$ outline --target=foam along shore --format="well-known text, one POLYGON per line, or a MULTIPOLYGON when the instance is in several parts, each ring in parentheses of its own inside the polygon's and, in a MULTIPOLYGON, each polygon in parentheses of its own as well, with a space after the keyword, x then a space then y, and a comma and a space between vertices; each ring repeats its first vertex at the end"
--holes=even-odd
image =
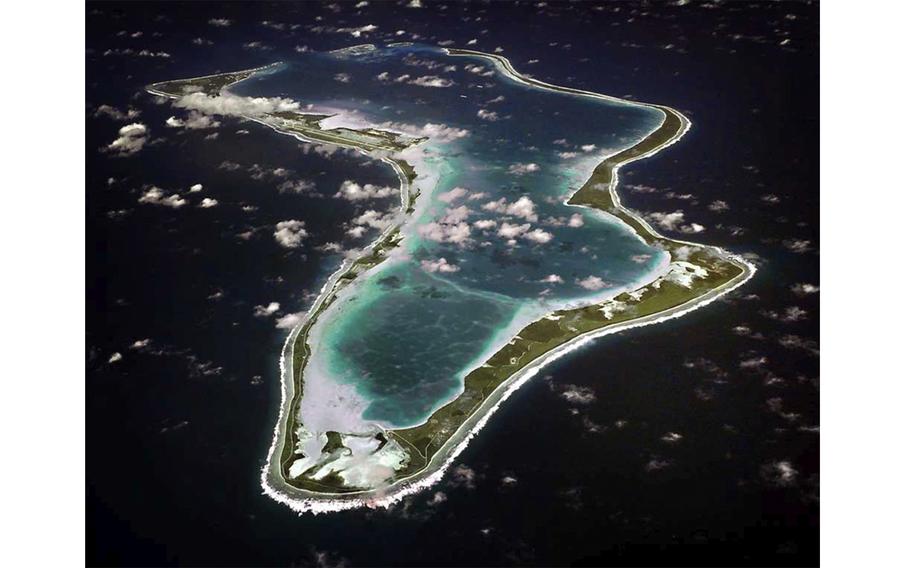
MULTIPOLYGON (((670 254, 664 270, 654 280, 601 301, 553 312, 517 331, 514 338, 466 376, 463 393, 438 410, 423 424, 407 429, 383 431, 379 442, 353 437, 320 438, 327 446, 342 447, 362 455, 390 445, 392 450, 387 457, 395 472, 391 481, 366 490, 319 482, 331 471, 315 472, 320 478, 300 479, 301 469, 314 464, 299 463, 298 411, 304 386, 303 375, 310 349, 306 339, 313 325, 345 286, 392 255, 400 239, 400 221, 387 228, 359 257, 348 258, 325 284, 303 321, 288 335, 280 358, 282 397, 280 414, 261 479, 264 492, 298 512, 326 512, 365 506, 387 506, 436 482, 503 401, 545 365, 597 337, 674 318, 712 302, 747 281, 756 270, 749 262, 718 248, 662 237, 642 218, 622 206, 617 190, 619 168, 627 163, 650 156, 679 140, 691 126, 685 117, 670 107, 632 102, 605 95, 547 84, 517 73, 505 57, 473 51, 449 49, 448 55, 489 59, 506 77, 530 87, 657 109, 665 115, 662 124, 636 143, 607 157, 595 167, 586 183, 566 200, 567 205, 593 208, 613 215, 647 243, 658 245, 670 254), (407 467, 402 467, 399 449, 406 449, 410 458, 407 467)), ((424 163, 417 142, 381 158, 397 172, 401 183, 401 210, 398 221, 415 211, 415 180, 429 191, 435 186, 439 174, 430 163, 424 163)), ((304 119, 303 129, 293 117, 247 117, 304 141, 328 142, 354 148, 376 158, 376 149, 359 138, 326 133, 317 123, 304 119)), ((149 88, 151 93, 174 98, 174 91, 149 88)), ((427 200, 417 200, 416 207, 421 208, 427 200)), ((364 485, 371 486, 375 481, 363 479, 364 485)), ((186 84, 186 80, 159 85, 186 84)), ((354 129, 361 124, 341 123, 354 129)))

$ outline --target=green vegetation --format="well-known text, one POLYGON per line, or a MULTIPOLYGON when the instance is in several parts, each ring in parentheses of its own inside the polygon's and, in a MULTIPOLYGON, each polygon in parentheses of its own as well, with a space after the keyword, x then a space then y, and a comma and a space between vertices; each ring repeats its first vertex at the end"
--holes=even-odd
POLYGON ((341 433, 330 431, 326 433, 327 437, 327 441, 322 449, 322 453, 332 453, 340 450, 347 449, 343 443, 341 433))
POLYGON ((653 244, 659 240, 663 241, 667 239, 657 239, 642 221, 614 203, 610 189, 614 181, 614 168, 654 151, 679 133, 684 126, 678 115, 663 107, 656 107, 664 113, 666 119, 657 130, 634 146, 606 159, 597 166, 589 179, 570 199, 568 203, 574 205, 584 205, 606 211, 619 218, 628 225, 649 244, 653 244))
POLYGON ((396 163, 401 169, 404 173, 409 185, 412 185, 415 180, 417 176, 416 169, 407 162, 403 160, 399 159, 393 159, 392 161, 396 163))
POLYGON ((226 73, 196 78, 156 83, 150 86, 151 89, 176 97, 194 92, 201 92, 210 96, 215 96, 228 86, 246 79, 255 73, 268 67, 226 73))

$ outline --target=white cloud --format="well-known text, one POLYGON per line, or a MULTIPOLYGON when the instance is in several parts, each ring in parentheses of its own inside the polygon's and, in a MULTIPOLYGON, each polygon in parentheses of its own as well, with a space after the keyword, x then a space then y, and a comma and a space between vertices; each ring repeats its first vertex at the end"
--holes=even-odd
POLYGON ((165 206, 173 208, 179 208, 187 204, 186 200, 176 193, 166 197, 164 191, 160 187, 152 186, 141 195, 138 201, 140 203, 144 203, 165 206))
POLYGON ((144 57, 159 58, 164 58, 166 59, 172 57, 169 53, 161 51, 156 52, 145 49, 137 51, 131 48, 117 48, 113 49, 109 49, 103 52, 104 57, 112 55, 144 57))
POLYGON ((276 240, 281 246, 288 248, 296 248, 301 246, 302 242, 308 235, 305 229, 305 225, 303 221, 295 220, 288 220, 277 223, 275 232, 273 233, 276 240))
POLYGON ((229 19, 225 18, 212 18, 208 20, 209 24, 216 27, 227 27, 231 26, 233 22, 229 19))
POLYGON ((469 193, 467 189, 460 187, 456 187, 449 191, 439 194, 438 197, 439 200, 446 203, 450 203, 463 197, 469 193))
POLYGON ((199 205, 200 208, 211 208, 217 206, 219 202, 215 199, 206 197, 201 202, 199 205))
POLYGON ((172 116, 167 119, 165 123, 168 127, 175 128, 198 129, 206 129, 218 127, 220 123, 212 117, 195 111, 190 111, 185 120, 172 116))
POLYGON ((802 296, 818 293, 820 290, 819 286, 807 283, 798 283, 791 286, 790 290, 795 294, 802 296))
POLYGON ((410 1, 407 5, 408 8, 422 8, 423 6, 421 0, 410 0, 410 1))
POLYGON ((353 225, 366 226, 378 229, 383 229, 389 224, 394 216, 393 214, 384 214, 378 211, 370 209, 359 216, 353 219, 353 225))
POLYGON ((334 79, 339 82, 345 83, 349 83, 351 80, 351 75, 346 73, 339 73, 335 75, 334 74, 334 79))
POLYGON ((474 222, 473 225, 475 227, 482 230, 486 230, 494 228, 497 224, 497 221, 490 219, 483 219, 474 222))
POLYGON ((254 308, 254 317, 268 317, 276 313, 280 310, 280 303, 276 302, 271 302, 265 306, 261 305, 256 305, 254 308))
MULTIPOLYGON (((264 167, 255 163, 246 169, 250 174, 252 179, 258 180, 262 180, 268 177, 282 179, 289 177, 292 171, 282 167, 273 168, 269 167, 264 167)), ((224 162, 219 168, 230 169, 237 169, 232 166, 229 168, 225 166, 224 162)))
POLYGON ((147 142, 148 128, 143 124, 138 122, 129 124, 120 128, 118 132, 120 136, 107 146, 107 150, 120 156, 126 156, 134 154, 140 151, 147 142))
POLYGON ((278 192, 283 193, 287 192, 299 194, 313 194, 318 195, 313 191, 315 188, 315 183, 311 181, 302 179, 295 180, 286 180, 277 186, 278 192))
POLYGON ((590 404, 596 401, 596 395, 594 391, 587 387, 569 384, 565 386, 560 396, 569 402, 575 404, 590 404))
POLYGON ((781 313, 773 310, 769 311, 761 311, 762 315, 771 319, 787 323, 792 323, 806 319, 809 312, 797 306, 790 306, 781 313))
POLYGON ((782 346, 789 349, 803 349, 811 353, 818 355, 819 353, 818 343, 810 339, 802 338, 796 335, 791 334, 787 334, 778 338, 778 343, 782 346))
POLYGON ((443 273, 451 273, 458 272, 461 268, 457 265, 449 264, 446 258, 441 258, 434 260, 424 260, 420 263, 422 268, 428 272, 434 273, 438 272, 443 273))
POLYGON ((812 242, 808 240, 791 239, 783 241, 783 245, 792 252, 799 254, 803 254, 812 251, 812 242))
POLYGON ((580 227, 584 225, 584 219, 581 213, 576 213, 571 216, 567 225, 572 228, 576 228, 580 227))
POLYGON ((453 478, 452 483, 457 486, 462 486, 469 489, 475 489, 476 472, 473 469, 463 464, 460 464, 452 470, 453 478))
POLYGON ((536 228, 523 235, 523 238, 530 240, 537 243, 543 244, 548 242, 553 239, 553 234, 543 230, 539 228, 536 228))
POLYGON ((353 238, 359 238, 363 236, 367 231, 366 227, 362 226, 356 226, 347 230, 346 233, 349 236, 353 238))
POLYGON ((648 472, 658 471, 664 469, 665 469, 671 465, 671 462, 657 457, 654 457, 648 461, 645 465, 645 470, 648 472))
POLYGON ((684 219, 684 214, 680 209, 672 213, 667 213, 655 212, 648 215, 649 218, 657 222, 658 226, 666 230, 672 231, 676 231, 684 219))
POLYGON ((727 202, 722 200, 716 200, 709 204, 708 209, 713 212, 720 212, 728 210, 730 208, 727 202))
POLYGON ((361 185, 351 180, 345 180, 341 185, 339 190, 333 197, 344 199, 348 201, 359 201, 371 199, 377 199, 390 197, 398 195, 400 190, 396 188, 388 186, 377 186, 370 184, 361 185))
POLYGON ((684 224, 684 213, 680 210, 671 213, 655 212, 648 214, 648 218, 656 222, 659 227, 668 231, 676 231, 686 233, 699 233, 705 230, 705 227, 697 223, 693 223, 686 225, 684 224))
POLYGON ((123 358, 122 354, 118 352, 114 352, 110 357, 108 360, 108 363, 114 363, 119 361, 123 359, 123 358))
POLYGON ((470 135, 470 131, 463 129, 435 123, 427 123, 422 126, 411 125, 404 123, 387 122, 380 125, 381 127, 403 132, 403 133, 418 137, 425 137, 442 142, 446 142, 466 137, 470 135))
POLYGON ((348 33, 354 37, 361 37, 364 35, 377 30, 379 27, 373 24, 369 24, 364 26, 354 28, 352 27, 345 27, 337 28, 335 31, 339 33, 348 33))
POLYGON ((418 227, 418 234, 428 239, 438 242, 447 242, 460 245, 464 244, 470 239, 471 231, 470 226, 464 222, 450 225, 434 222, 432 222, 418 227))
POLYGON ((526 196, 522 196, 513 203, 507 203, 504 197, 496 201, 489 201, 481 207, 485 210, 522 218, 535 223, 538 219, 535 209, 535 205, 531 199, 526 196))
POLYGON ((284 315, 276 320, 276 328, 281 329, 292 329, 304 320, 306 314, 303 312, 297 312, 284 315))
POLYGON ((472 212, 467 206, 462 205, 454 208, 447 208, 444 216, 440 219, 440 223, 452 225, 458 224, 466 220, 472 212))
POLYGON ((778 486, 790 486, 796 483, 798 472, 789 460, 782 460, 769 463, 762 466, 762 474, 771 483, 778 486))
POLYGON ((477 111, 477 116, 483 120, 490 121, 495 121, 499 120, 498 112, 493 111, 489 111, 485 109, 481 109, 477 111))
POLYGON ((608 285, 602 278, 594 275, 592 275, 577 281, 577 284, 583 288, 593 291, 599 290, 604 288, 608 285))
POLYGON ((464 69, 470 72, 470 73, 485 77, 488 77, 494 75, 494 71, 491 69, 488 70, 484 65, 473 65, 469 64, 464 67, 464 69))
POLYGON ((520 225, 513 224, 505 222, 500 225, 497 234, 507 239, 514 239, 522 235, 529 230, 531 225, 527 223, 520 225))
POLYGON ((555 274, 551 274, 546 277, 540 280, 539 282, 543 283, 556 284, 560 284, 564 282, 564 279, 560 276, 555 274))
POLYGON ((265 51, 273 49, 269 46, 265 45, 258 41, 254 41, 243 44, 243 49, 257 49, 265 51))
POLYGON ((300 110, 300 104, 292 99, 277 97, 248 97, 240 96, 227 92, 222 92, 215 96, 209 96, 203 93, 196 92, 185 95, 176 100, 172 103, 175 107, 198 111, 207 114, 235 116, 260 116, 268 113, 281 112, 291 112, 300 110))
POLYGON ((142 113, 138 110, 131 108, 124 112, 113 106, 102 104, 96 110, 94 114, 95 117, 106 116, 115 120, 131 120, 136 118, 142 113))
POLYGON ((456 83, 453 80, 433 75, 428 75, 419 77, 409 82, 411 84, 424 87, 442 88, 451 87, 456 83))
POLYGON ((762 367, 766 365, 768 361, 767 357, 761 356, 747 359, 740 361, 739 367, 745 369, 757 369, 762 367))
POLYGON ((340 243, 334 242, 328 242, 316 247, 318 251, 333 253, 340 253, 344 251, 343 247, 340 243))
POLYGON ((592 152, 596 149, 596 145, 592 144, 581 145, 581 150, 586 153, 588 153, 592 152))
POLYGON ((540 167, 534 163, 516 163, 509 166, 508 170, 510 174, 522 175, 538 171, 540 167))
POLYGON ((203 185, 198 183, 193 185, 189 188, 190 193, 191 192, 198 192, 202 191, 203 187, 203 185))

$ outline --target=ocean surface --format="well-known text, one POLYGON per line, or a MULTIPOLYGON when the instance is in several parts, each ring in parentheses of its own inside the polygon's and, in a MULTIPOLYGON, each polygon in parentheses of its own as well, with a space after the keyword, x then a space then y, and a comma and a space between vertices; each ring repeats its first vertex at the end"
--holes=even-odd
MULTIPOLYGON (((206 565, 271 566, 582 565, 801 566, 818 564, 818 292, 818 5, 798 3, 661 6, 583 3, 542 6, 430 4, 417 8, 373 2, 367 5, 88 3, 86 112, 87 320, 87 505, 89 565, 206 565), (143 93, 144 84, 299 59, 299 47, 319 51, 405 40, 493 51, 499 47, 520 72, 557 84, 672 106, 688 114, 694 126, 678 145, 624 169, 620 191, 626 204, 647 214, 681 212, 685 219, 666 234, 726 247, 759 263, 759 273, 735 295, 677 320, 606 337, 548 367, 507 401, 437 486, 389 509, 301 517, 261 494, 259 480, 280 403, 277 358, 288 329, 276 327, 283 316, 305 311, 342 256, 330 243, 345 243, 353 220, 378 206, 334 198, 346 180, 383 187, 399 183, 389 166, 354 153, 307 145, 254 123, 223 117, 218 128, 182 129, 166 127, 167 118, 187 114, 143 93), (119 158, 102 151, 132 121, 147 125, 150 137, 140 152, 119 158), (297 249, 277 245, 274 225, 287 220, 303 220, 308 235, 297 249), (153 184, 188 202, 180 209, 138 201, 153 184), (131 118, 98 114, 101 104, 140 112, 131 118), (706 228, 696 236, 681 230, 693 222, 706 228), (217 207, 199 207, 204 197, 217 200, 217 207), (372 23, 376 31, 351 34, 372 23), (137 55, 143 49, 170 56, 137 55)), ((508 138, 494 154, 504 164, 533 161, 513 154, 522 143, 508 138)), ((508 125, 465 117, 475 138, 508 125)), ((526 265, 503 264, 498 273, 538 270, 526 265)), ((572 143, 609 147, 609 140, 573 138, 572 143)), ((519 107, 503 107, 499 115, 519 117, 519 107)), ((539 189, 522 186, 508 202, 539 189)), ((303 98, 303 94, 288 84, 283 96, 303 98)), ((551 187, 556 195, 571 182, 561 179, 551 187)), ((427 259, 451 254, 437 247, 427 259)))

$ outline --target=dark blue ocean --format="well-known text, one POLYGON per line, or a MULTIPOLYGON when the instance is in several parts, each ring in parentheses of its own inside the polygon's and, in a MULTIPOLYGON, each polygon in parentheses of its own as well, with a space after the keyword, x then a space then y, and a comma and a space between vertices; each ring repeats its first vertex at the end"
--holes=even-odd
POLYGON ((326 565, 814 565, 818 563, 818 249, 818 6, 804 3, 706 5, 570 4, 430 4, 420 9, 372 1, 368 5, 88 3, 87 7, 86 163, 87 269, 87 483, 88 565, 326 565), (694 125, 681 143, 623 170, 620 191, 626 204, 645 213, 684 213, 677 230, 696 222, 704 232, 668 234, 719 245, 754 259, 760 272, 731 298, 671 322, 606 337, 549 367, 510 398, 437 486, 388 510, 301 517, 261 494, 259 479, 280 402, 277 360, 287 330, 275 326, 281 316, 304 311, 342 258, 328 243, 344 243, 350 220, 364 213, 364 204, 333 198, 345 179, 379 186, 398 185, 388 166, 354 153, 313 148, 257 124, 224 117, 217 129, 168 128, 166 119, 186 114, 143 92, 148 83, 299 59, 303 49, 325 51, 363 43, 405 41, 502 51, 518 70, 549 82, 672 106, 686 113, 694 125), (102 150, 132 121, 148 126, 148 139, 140 151, 120 158, 102 150), (275 223, 291 219, 304 222, 307 236, 298 248, 276 246, 275 223), (154 186, 188 201, 179 208, 138 202, 154 186), (118 108, 122 115, 97 111, 102 104, 118 108), (218 201, 215 207, 200 207, 203 197, 218 201), (521 441, 534 435, 533 451, 521 441))

